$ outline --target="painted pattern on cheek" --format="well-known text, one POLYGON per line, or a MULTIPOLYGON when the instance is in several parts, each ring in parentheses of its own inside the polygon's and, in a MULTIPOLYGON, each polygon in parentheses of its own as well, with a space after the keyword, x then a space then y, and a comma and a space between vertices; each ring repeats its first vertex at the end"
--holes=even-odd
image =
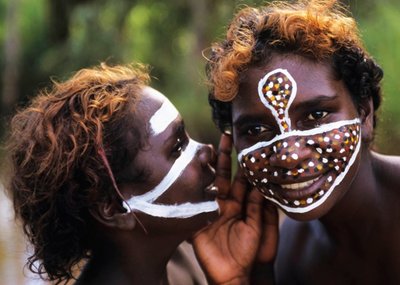
POLYGON ((130 207, 123 206, 128 209, 131 208, 156 217, 171 218, 188 218, 203 213, 217 211, 219 208, 218 204, 215 200, 211 201, 196 203, 186 203, 175 205, 164 205, 155 203, 156 200, 169 189, 172 184, 177 180, 195 156, 199 148, 200 144, 191 139, 186 147, 186 148, 175 162, 167 174, 157 186, 143 195, 135 196, 131 197, 127 202, 130 207))
POLYGON ((270 109, 276 120, 282 133, 286 132, 291 130, 291 122, 289 116, 289 108, 295 97, 296 98, 297 86, 295 81, 286 69, 277 69, 265 75, 260 81, 258 87, 258 92, 260 99, 265 106, 270 109))
POLYGON ((317 207, 325 201, 348 172, 356 157, 360 147, 360 119, 333 122, 307 131, 293 131, 282 134, 267 142, 260 142, 242 151, 238 157, 240 165, 245 171, 248 180, 262 192, 266 198, 272 201, 288 212, 304 213, 317 207), (300 196, 290 194, 290 192, 304 190, 300 196), (283 181, 291 181, 289 183, 283 181))

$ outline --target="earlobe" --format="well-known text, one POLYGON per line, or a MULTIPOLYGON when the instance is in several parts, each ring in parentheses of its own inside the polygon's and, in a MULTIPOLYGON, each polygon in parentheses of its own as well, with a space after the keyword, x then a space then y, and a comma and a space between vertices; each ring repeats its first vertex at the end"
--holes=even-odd
POLYGON ((365 143, 369 144, 373 141, 374 135, 374 119, 375 121, 374 114, 374 108, 372 98, 366 98, 368 99, 364 99, 359 103, 358 110, 360 116, 361 122, 361 133, 362 141, 365 143))
POLYGON ((127 212, 124 208, 115 201, 110 202, 100 202, 90 210, 91 215, 100 223, 105 226, 112 228, 117 228, 121 230, 134 230, 136 223, 135 216, 131 213, 127 212))

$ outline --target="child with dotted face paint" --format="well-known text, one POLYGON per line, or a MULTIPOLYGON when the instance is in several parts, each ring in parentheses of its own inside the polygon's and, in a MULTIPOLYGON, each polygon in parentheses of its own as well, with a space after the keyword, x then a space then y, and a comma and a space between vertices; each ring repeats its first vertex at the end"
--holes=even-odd
MULTIPOLYGON (((61 284, 77 277, 76 284, 183 284, 176 276, 168 274, 167 263, 181 242, 193 237, 197 254, 210 282, 223 283, 234 280, 247 280, 250 266, 254 262, 263 228, 262 214, 262 197, 257 190, 246 194, 246 184, 238 176, 231 188, 229 169, 230 140, 222 139, 218 160, 212 146, 199 143, 188 137, 182 118, 174 106, 164 95, 148 86, 149 77, 144 67, 102 65, 96 68, 79 70, 70 80, 54 84, 53 89, 40 94, 24 109, 13 117, 9 142, 9 151, 13 168, 9 190, 17 216, 22 222, 26 234, 33 247, 33 253, 28 262, 29 268, 44 278, 61 284), (244 199, 248 213, 242 216, 244 199), (225 270, 216 270, 223 262, 225 270), (85 265, 82 273, 78 265, 85 265)), ((200 285, 206 282, 203 274, 194 281, 200 285)))
POLYGON ((293 4, 279 2, 258 8, 247 8, 240 10, 231 23, 224 41, 214 44, 207 66, 208 77, 211 85, 209 97, 214 119, 221 131, 230 133, 237 151, 239 166, 250 186, 261 192, 269 205, 274 205, 288 216, 281 228, 279 244, 262 243, 271 249, 278 247, 277 256, 257 272, 267 272, 274 263, 276 280, 280 284, 325 284, 328 280, 333 284, 373 284, 400 281, 397 266, 400 262, 400 249, 397 244, 400 228, 397 224, 399 213, 395 201, 399 201, 400 174, 400 157, 380 155, 370 149, 376 122, 375 112, 381 101, 380 84, 383 73, 361 43, 354 20, 346 14, 336 1, 316 1, 299 1, 293 4))

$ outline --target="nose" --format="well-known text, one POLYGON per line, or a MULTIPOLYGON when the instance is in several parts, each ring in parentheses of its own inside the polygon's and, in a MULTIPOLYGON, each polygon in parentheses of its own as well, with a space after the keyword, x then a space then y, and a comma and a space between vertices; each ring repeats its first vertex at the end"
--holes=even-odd
POLYGON ((273 150, 273 153, 270 157, 269 162, 271 166, 288 169, 293 169, 299 165, 300 165, 302 161, 309 160, 312 155, 312 151, 309 146, 299 141, 294 138, 287 138, 286 140, 277 142, 272 146, 273 150))
POLYGON ((214 165, 216 161, 216 152, 214 148, 211 144, 201 144, 201 146, 198 152, 198 157, 200 161, 202 166, 214 165))

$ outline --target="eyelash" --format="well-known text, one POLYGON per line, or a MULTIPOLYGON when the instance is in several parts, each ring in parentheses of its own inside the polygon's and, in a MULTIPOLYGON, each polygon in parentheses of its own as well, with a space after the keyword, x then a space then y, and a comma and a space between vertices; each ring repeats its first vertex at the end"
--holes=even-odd
POLYGON ((172 149, 172 155, 176 157, 179 157, 180 153, 181 154, 186 143, 186 140, 185 140, 181 138, 177 138, 177 140, 175 144, 172 149))
POLYGON ((315 110, 317 111, 310 112, 307 116, 307 121, 317 121, 325 118, 329 113, 328 111, 322 110, 315 110), (317 113, 322 113, 321 117, 316 118, 312 115, 315 115, 317 113), (313 116, 314 118, 312 118, 313 116))

